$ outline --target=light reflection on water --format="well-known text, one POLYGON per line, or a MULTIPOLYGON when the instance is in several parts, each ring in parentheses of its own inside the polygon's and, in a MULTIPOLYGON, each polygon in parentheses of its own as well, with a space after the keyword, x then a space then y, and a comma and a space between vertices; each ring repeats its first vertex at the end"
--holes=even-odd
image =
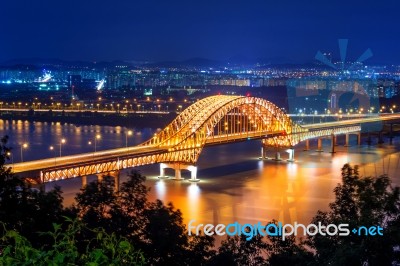
MULTIPOLYGON (((400 179, 398 174, 400 169, 399 140, 395 138, 394 145, 370 146, 363 145, 358 147, 353 139, 353 146, 349 148, 338 146, 335 154, 329 153, 329 142, 324 142, 324 147, 327 152, 319 153, 312 150, 304 153, 302 146, 296 148, 295 155, 296 163, 278 162, 270 160, 259 161, 260 141, 254 141, 204 148, 198 163, 198 177, 202 180, 198 183, 191 183, 187 181, 161 180, 157 178, 159 171, 159 165, 151 165, 136 168, 148 177, 146 183, 151 189, 149 196, 150 200, 160 199, 166 203, 171 202, 182 211, 185 223, 193 219, 198 223, 230 223, 236 221, 243 223, 267 222, 273 218, 285 223, 298 222, 308 224, 318 210, 328 210, 328 204, 334 200, 333 189, 340 181, 340 171, 344 163, 359 164, 361 176, 388 174, 396 185, 400 185, 400 179)), ((93 148, 83 145, 97 133, 101 132, 102 138, 99 149, 123 147, 125 143, 125 127, 81 126, 39 123, 16 122, 12 123, 0 121, 0 135, 10 134, 10 145, 16 146, 23 141, 30 142, 30 148, 24 152, 24 158, 35 159, 52 156, 47 147, 64 136, 69 142, 62 154, 71 154, 81 151, 89 151, 93 148)), ((47 184, 47 189, 57 184, 61 185, 64 192, 65 205, 73 204, 73 199, 80 187, 80 178, 47 184)), ((129 140, 131 144, 144 142, 155 130, 135 130, 137 134, 129 140)), ((166 169, 166 174, 170 176, 175 175, 172 169, 166 169)), ((182 176, 189 179, 190 173, 183 170, 182 176)), ((126 177, 126 171, 121 176, 121 183, 126 177)), ((316 149, 316 142, 311 141, 312 148, 316 149)), ((288 155, 282 152, 282 158, 288 155)), ((268 157, 273 157, 272 150, 268 157)), ((88 181, 95 180, 91 176, 88 181)))
MULTIPOLYGON (((258 152, 259 142, 247 142, 223 146, 207 148, 201 156, 199 162, 199 171, 198 176, 202 181, 196 185, 199 189, 195 198, 190 189, 193 183, 168 180, 158 181, 157 177, 159 168, 151 166, 141 167, 141 171, 147 175, 149 179, 147 183, 152 187, 162 181, 166 186, 167 192, 163 198, 167 201, 172 201, 174 205, 182 210, 186 223, 192 219, 199 223, 230 223, 236 221, 244 223, 266 222, 273 219, 288 223, 298 222, 309 223, 318 210, 328 210, 328 204, 334 200, 333 188, 341 181, 341 168, 345 163, 360 164, 360 175, 372 175, 389 174, 395 184, 400 185, 398 173, 400 156, 395 146, 370 147, 366 146, 345 148, 339 146, 336 154, 327 153, 303 152, 301 147, 295 151, 297 162, 293 163, 269 161, 259 161, 255 156, 258 152)), ((160 193, 157 189, 149 194, 151 199, 160 198, 160 193)), ((190 174, 185 174, 188 179, 190 174)))

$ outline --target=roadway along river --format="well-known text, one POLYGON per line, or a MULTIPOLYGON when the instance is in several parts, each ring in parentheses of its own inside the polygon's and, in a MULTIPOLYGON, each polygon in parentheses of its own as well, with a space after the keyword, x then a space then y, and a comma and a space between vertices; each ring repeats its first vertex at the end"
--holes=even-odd
MULTIPOLYGON (((236 221, 254 223, 259 221, 266 222, 274 218, 285 223, 299 222, 308 224, 318 210, 327 210, 329 202, 333 200, 333 189, 340 180, 340 168, 347 162, 360 165, 360 171, 362 175, 388 174, 396 185, 400 185, 400 152, 400 140, 396 137, 392 145, 387 144, 367 146, 363 140, 363 146, 357 147, 355 138, 351 140, 352 146, 348 148, 343 147, 343 136, 339 141, 337 152, 333 155, 329 153, 329 141, 324 142, 324 153, 315 152, 316 141, 311 141, 311 151, 303 152, 303 146, 297 147, 295 153, 296 163, 276 162, 271 160, 259 161, 258 157, 260 153, 260 141, 249 141, 206 148, 201 155, 198 164, 198 177, 202 180, 198 183, 191 183, 187 181, 158 180, 159 165, 151 165, 136 168, 149 178, 146 183, 151 189, 149 196, 150 201, 158 198, 166 202, 172 201, 183 213, 185 223, 192 219, 196 219, 196 223, 228 223, 236 221)), ((61 145, 62 156, 85 152, 94 152, 94 139, 96 135, 102 136, 96 142, 96 150, 125 147, 127 141, 130 146, 145 141, 157 131, 153 129, 127 129, 122 127, 62 125, 36 122, 36 123, 17 121, 12 122, 0 120, 0 136, 9 135, 9 145, 13 147, 13 159, 15 163, 21 161, 21 144, 28 143, 28 148, 22 148, 22 154, 25 161, 59 156, 61 139, 65 137, 66 143, 61 145), (126 135, 127 130, 133 130, 133 135, 126 135)), ((80 189, 80 178, 46 184, 46 190, 57 184, 62 186, 66 205, 73 204, 74 196, 80 189)), ((126 172, 122 172, 121 183, 126 179, 126 172)), ((183 177, 189 178, 189 172, 183 171, 183 177)), ((173 171, 167 169, 166 174, 173 176, 173 171)), ((283 150, 282 157, 288 158, 283 150)), ((268 155, 273 156, 272 150, 268 155)))

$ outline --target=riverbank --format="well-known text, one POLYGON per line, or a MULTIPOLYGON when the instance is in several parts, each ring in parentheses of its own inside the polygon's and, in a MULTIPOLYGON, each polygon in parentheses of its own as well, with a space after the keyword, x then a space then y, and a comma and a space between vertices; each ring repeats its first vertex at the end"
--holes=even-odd
POLYGON ((109 113, 92 111, 70 112, 65 111, 58 112, 50 110, 45 112, 35 112, 31 110, 29 111, 0 111, 0 119, 5 120, 17 120, 33 122, 59 122, 62 124, 66 123, 78 125, 118 126, 132 127, 145 128, 162 128, 168 125, 177 115, 175 112, 155 113, 131 113, 111 112, 109 113))

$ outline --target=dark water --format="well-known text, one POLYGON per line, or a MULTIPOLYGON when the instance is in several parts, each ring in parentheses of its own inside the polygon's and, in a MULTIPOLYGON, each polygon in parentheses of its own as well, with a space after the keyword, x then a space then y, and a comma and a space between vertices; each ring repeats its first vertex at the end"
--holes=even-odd
MULTIPOLYGON (((196 223, 230 223, 236 221, 245 223, 265 222, 275 218, 284 223, 298 222, 308 224, 318 210, 327 210, 329 202, 333 201, 333 189, 340 181, 340 168, 347 163, 360 165, 360 173, 365 176, 372 175, 388 174, 396 185, 400 185, 400 168, 399 139, 395 139, 392 145, 387 144, 369 146, 365 145, 357 146, 355 139, 351 141, 352 146, 348 148, 343 147, 344 140, 339 138, 339 145, 335 154, 328 153, 330 142, 324 142, 325 152, 319 153, 312 150, 304 152, 302 146, 297 147, 295 153, 296 162, 290 163, 283 161, 278 162, 270 160, 260 161, 258 157, 260 153, 260 141, 253 141, 210 147, 203 150, 198 163, 198 177, 202 180, 198 183, 191 183, 187 181, 159 180, 159 165, 150 165, 137 168, 149 178, 146 183, 151 189, 149 196, 151 200, 158 198, 166 202, 170 201, 183 212, 185 223, 192 219, 196 219, 196 223)), ((39 123, 18 122, 8 123, 0 120, 0 135, 10 135, 10 146, 14 147, 14 162, 20 161, 20 144, 26 141, 30 146, 22 151, 25 160, 31 160, 57 156, 61 137, 68 141, 62 147, 62 155, 93 151, 94 146, 86 144, 97 134, 102 135, 97 144, 97 150, 122 147, 126 145, 126 130, 134 130, 134 135, 128 137, 129 145, 138 144, 148 139, 157 129, 139 129, 119 127, 95 126, 81 126, 39 123), (51 144, 57 148, 55 152, 48 149, 51 144)), ((82 181, 78 178, 46 184, 48 189, 56 184, 61 185, 64 192, 65 206, 73 203, 75 194, 79 191, 82 181)), ((189 178, 190 173, 183 171, 183 177, 189 178)), ((311 141, 311 147, 316 149, 316 142, 311 141)), ((282 150, 282 158, 287 158, 287 154, 282 150)), ((167 169, 167 174, 173 176, 173 171, 167 169)), ((121 183, 126 177, 126 172, 122 174, 121 183)), ((273 150, 268 154, 273 157, 273 150)))

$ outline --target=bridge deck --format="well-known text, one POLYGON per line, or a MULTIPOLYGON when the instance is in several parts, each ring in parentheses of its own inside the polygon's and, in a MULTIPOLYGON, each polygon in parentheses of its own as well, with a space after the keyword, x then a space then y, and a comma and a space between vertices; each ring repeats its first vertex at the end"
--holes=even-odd
MULTIPOLYGON (((148 155, 159 154, 168 151, 169 147, 145 146, 133 146, 126 148, 120 148, 73 155, 60 157, 56 157, 33 161, 11 164, 6 165, 6 167, 12 167, 14 172, 17 173, 37 171, 44 169, 54 169, 72 166, 87 165, 92 163, 118 159, 136 157, 148 155)), ((365 117, 361 118, 314 124, 302 125, 303 128, 313 131, 339 127, 391 120, 400 120, 400 114, 390 114, 388 115, 384 115, 372 117, 365 117)), ((223 134, 207 139, 206 146, 222 144, 228 142, 240 141, 250 139, 259 139, 282 133, 283 132, 245 132, 226 135, 223 134)))
MULTIPOLYGON (((100 162, 104 160, 110 160, 120 158, 135 157, 162 153, 168 151, 168 147, 163 148, 152 146, 134 146, 130 147, 96 151, 96 152, 85 153, 67 156, 47 158, 45 159, 25 162, 6 165, 6 167, 12 167, 14 172, 17 173, 35 171, 46 169, 65 167, 72 165, 81 165, 90 164, 93 162, 100 162)), ((237 134, 222 135, 211 137, 208 139, 205 146, 217 145, 226 143, 228 140, 229 142, 240 141, 250 139, 258 139, 265 138, 266 135, 278 134, 282 132, 246 132, 245 134, 235 133, 237 134)))

